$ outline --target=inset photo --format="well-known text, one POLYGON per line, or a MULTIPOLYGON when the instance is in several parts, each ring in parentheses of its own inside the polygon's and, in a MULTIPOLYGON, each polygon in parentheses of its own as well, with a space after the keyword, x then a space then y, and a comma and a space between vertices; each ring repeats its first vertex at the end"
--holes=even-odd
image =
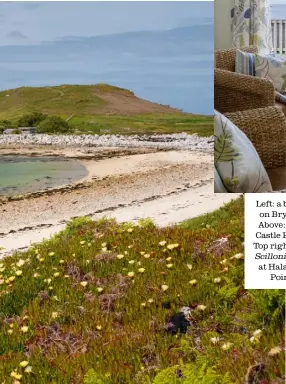
POLYGON ((286 55, 286 2, 277 0, 216 0, 214 4, 215 10, 215 67, 214 71, 215 145, 214 154, 215 176, 215 192, 224 193, 249 193, 286 192, 286 55))

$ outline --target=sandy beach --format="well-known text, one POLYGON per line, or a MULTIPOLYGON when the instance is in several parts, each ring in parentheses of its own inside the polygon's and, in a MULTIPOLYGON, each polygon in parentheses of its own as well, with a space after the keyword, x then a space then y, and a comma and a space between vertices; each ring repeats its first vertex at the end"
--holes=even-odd
MULTIPOLYGON (((113 152, 113 157, 102 150, 102 159, 88 159, 83 154, 74 150, 69 155, 79 154, 79 161, 83 162, 88 171, 88 175, 83 182, 66 190, 57 190, 41 194, 35 197, 25 198, 16 201, 2 202, 0 220, 0 246, 4 248, 0 252, 3 256, 15 250, 25 249, 33 242, 37 242, 49 237, 63 228, 70 219, 80 216, 87 216, 95 219, 101 217, 113 217, 120 222, 129 221, 137 221, 141 218, 152 218, 157 225, 163 226, 176 223, 214 210, 235 197, 235 195, 213 194, 213 160, 212 153, 208 152, 174 150, 156 152, 144 149, 144 153, 139 153, 124 155, 113 152)), ((64 153, 58 150, 60 155, 64 153)))

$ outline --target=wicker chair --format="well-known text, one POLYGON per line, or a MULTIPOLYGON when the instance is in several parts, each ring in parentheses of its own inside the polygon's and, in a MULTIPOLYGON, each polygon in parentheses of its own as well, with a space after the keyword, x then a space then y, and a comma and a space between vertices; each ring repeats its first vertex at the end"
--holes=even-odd
MULTIPOLYGON (((275 102, 275 90, 273 84, 269 80, 251 76, 235 73, 235 61, 236 49, 217 51, 215 54, 214 99, 215 109, 227 116, 232 121, 247 135, 255 147, 266 169, 275 169, 275 177, 277 177, 277 168, 286 166, 286 118, 282 110, 275 102)), ((254 53, 257 51, 255 47, 250 47, 243 50, 254 53)), ((284 179, 281 188, 286 187, 286 182, 285 173, 283 177, 284 179)), ((277 184, 277 180, 271 180, 272 184, 277 184)), ((272 172, 268 172, 270 176, 272 172)))

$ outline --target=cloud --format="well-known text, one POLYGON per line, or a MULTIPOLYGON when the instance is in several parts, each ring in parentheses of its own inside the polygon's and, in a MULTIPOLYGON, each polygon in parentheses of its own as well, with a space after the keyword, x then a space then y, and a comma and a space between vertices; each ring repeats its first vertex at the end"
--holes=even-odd
POLYGON ((12 31, 6 35, 8 37, 14 39, 26 39, 28 38, 19 31, 12 31))

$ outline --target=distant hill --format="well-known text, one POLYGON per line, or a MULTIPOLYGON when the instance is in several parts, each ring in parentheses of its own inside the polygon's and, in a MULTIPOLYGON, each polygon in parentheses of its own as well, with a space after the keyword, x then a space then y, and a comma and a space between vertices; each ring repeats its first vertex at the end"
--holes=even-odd
POLYGON ((74 114, 77 116, 91 116, 101 114, 124 114, 159 113, 178 113, 178 110, 138 98, 130 90, 104 84, 98 84, 96 85, 63 85, 51 87, 23 87, 0 92, 0 119, 7 118, 13 118, 28 112, 36 111, 53 115, 67 115, 74 114))
POLYGON ((197 133, 206 137, 213 133, 213 119, 209 116, 194 115, 189 113, 184 113, 177 109, 138 98, 132 91, 125 89, 105 84, 95 85, 65 85, 46 87, 24 87, 0 91, 0 123, 2 120, 2 126, 7 126, 4 120, 9 120, 10 124, 17 127, 19 117, 25 114, 33 112, 39 112, 49 115, 59 116, 66 120, 68 119, 71 129, 79 132, 132 134, 137 133, 158 133, 181 132, 197 133))

